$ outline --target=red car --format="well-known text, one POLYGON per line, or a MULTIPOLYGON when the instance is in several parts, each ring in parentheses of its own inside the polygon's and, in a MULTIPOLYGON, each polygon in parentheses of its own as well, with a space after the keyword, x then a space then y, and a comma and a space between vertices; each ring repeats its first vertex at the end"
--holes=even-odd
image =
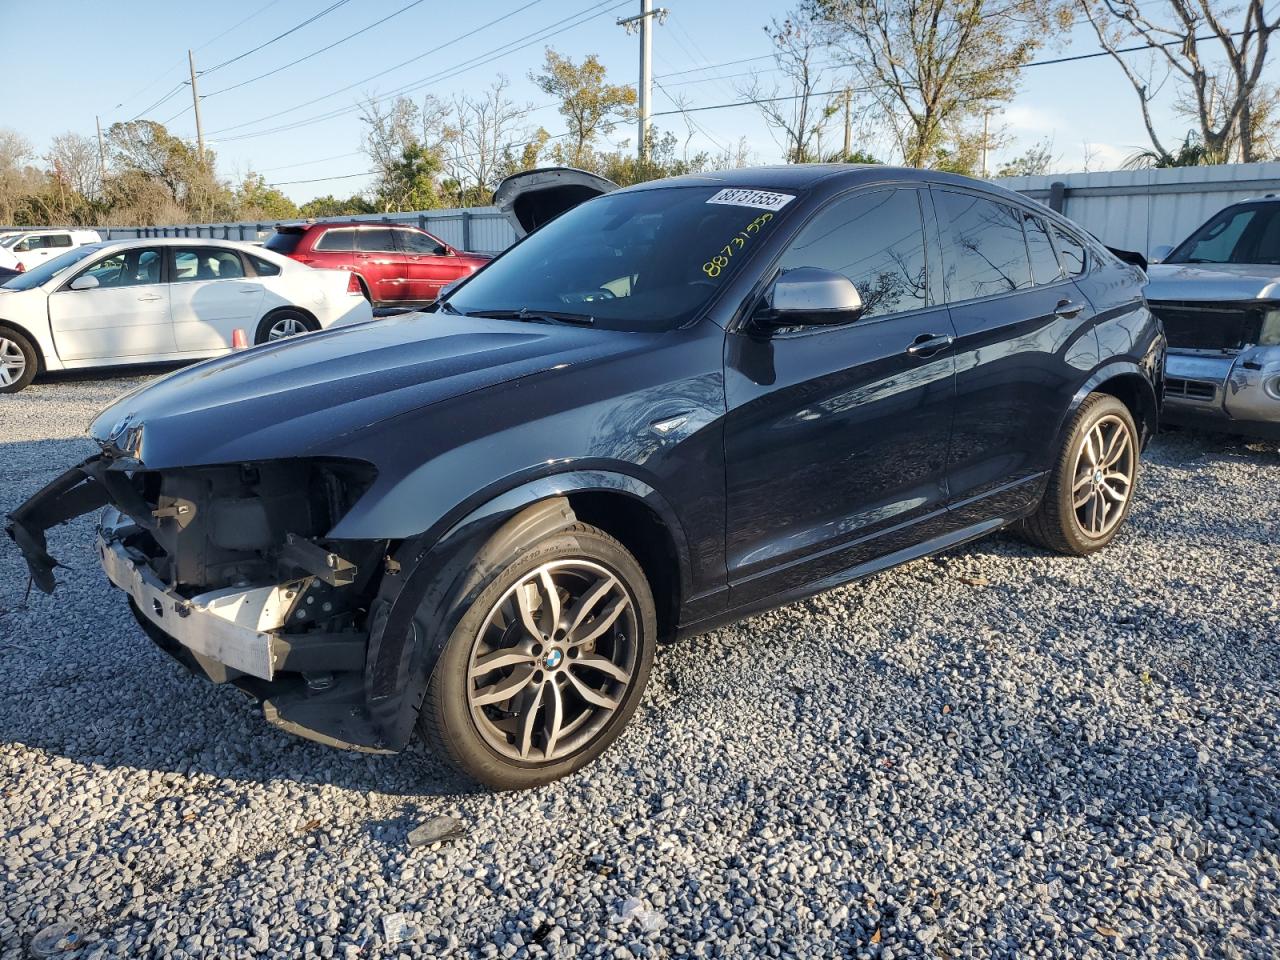
POLYGON ((427 303, 435 300, 442 287, 477 270, 492 258, 487 255, 458 251, 434 236, 412 226, 383 222, 345 222, 341 223, 310 223, 276 227, 276 233, 263 244, 267 249, 315 267, 348 270, 356 273, 366 297, 376 305, 395 305, 427 303))

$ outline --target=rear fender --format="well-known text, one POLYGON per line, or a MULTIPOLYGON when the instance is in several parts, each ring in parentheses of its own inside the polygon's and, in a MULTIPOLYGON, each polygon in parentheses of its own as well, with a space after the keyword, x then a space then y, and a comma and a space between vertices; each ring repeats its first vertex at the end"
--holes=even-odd
POLYGON ((1057 432, 1060 443, 1066 428, 1085 399, 1108 381, 1123 377, 1126 383, 1133 384, 1138 399, 1139 409, 1135 418, 1138 422, 1141 444, 1143 448, 1154 434, 1158 425, 1160 398, 1148 372, 1139 364, 1129 360, 1117 360, 1107 363, 1096 369, 1084 382, 1074 395, 1068 409, 1059 422, 1057 432))

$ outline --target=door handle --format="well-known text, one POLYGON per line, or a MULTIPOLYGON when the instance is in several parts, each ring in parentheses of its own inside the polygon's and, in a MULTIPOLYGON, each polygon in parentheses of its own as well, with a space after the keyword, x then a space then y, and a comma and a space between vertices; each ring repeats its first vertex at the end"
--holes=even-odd
POLYGON ((161 297, 154 295, 141 295, 137 297, 137 299, 144 302, 157 301, 161 299, 161 297))
POLYGON ((1065 319, 1072 319, 1079 315, 1083 309, 1083 305, 1075 303, 1067 298, 1059 301, 1054 310, 1056 315, 1065 319))
POLYGON ((914 357, 925 358, 930 357, 950 347, 954 341, 954 337, 947 335, 922 334, 913 341, 907 348, 906 352, 914 357))

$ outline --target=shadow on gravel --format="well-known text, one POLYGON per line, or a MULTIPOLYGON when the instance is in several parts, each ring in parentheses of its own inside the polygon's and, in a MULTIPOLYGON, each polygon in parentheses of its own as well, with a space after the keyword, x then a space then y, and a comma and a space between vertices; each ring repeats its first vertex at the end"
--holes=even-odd
POLYGON ((104 370, 100 368, 64 371, 52 371, 39 374, 34 383, 53 387, 60 383, 97 382, 108 384, 115 380, 133 379, 146 376, 160 376, 188 366, 197 361, 186 361, 113 367, 104 370))

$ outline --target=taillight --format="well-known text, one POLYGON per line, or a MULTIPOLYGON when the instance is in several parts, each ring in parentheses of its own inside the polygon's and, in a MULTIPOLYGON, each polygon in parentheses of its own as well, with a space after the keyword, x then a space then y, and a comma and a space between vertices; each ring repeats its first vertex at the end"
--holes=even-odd
POLYGON ((25 265, 21 262, 17 262, 15 269, 19 272, 25 272, 25 265))
POLYGON ((355 273, 350 273, 347 291, 348 294, 363 295, 360 283, 355 273))

